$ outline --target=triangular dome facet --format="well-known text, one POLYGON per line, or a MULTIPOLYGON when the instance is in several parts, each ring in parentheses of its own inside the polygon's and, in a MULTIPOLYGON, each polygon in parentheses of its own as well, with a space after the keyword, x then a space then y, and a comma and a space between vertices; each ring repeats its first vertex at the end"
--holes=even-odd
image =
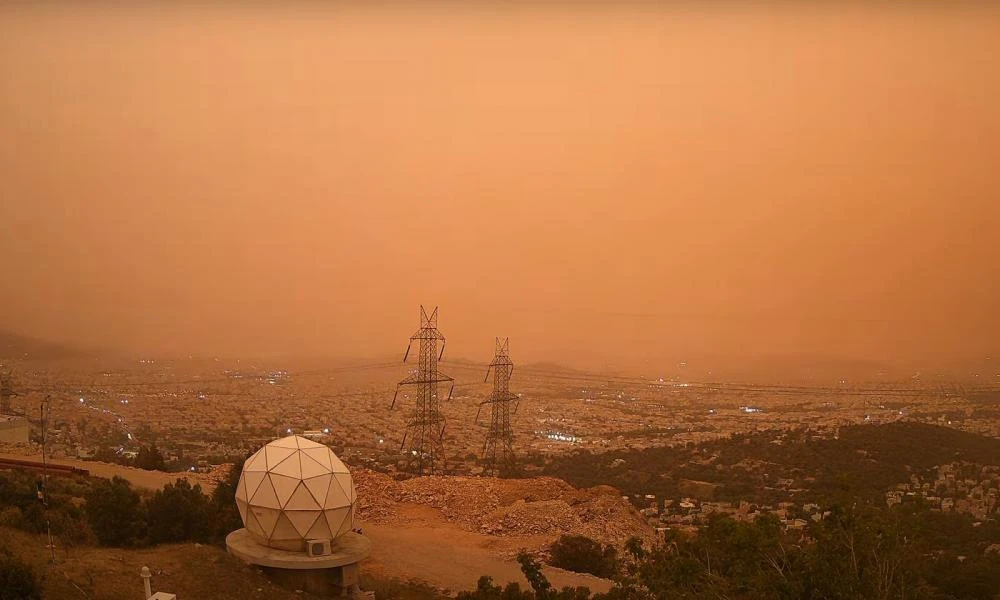
POLYGON ((302 450, 302 453, 308 456, 314 460, 329 472, 333 470, 333 464, 331 458, 332 453, 327 447, 320 447, 316 448, 307 448, 302 450))
POLYGON ((274 473, 269 473, 268 478, 274 487, 274 490, 277 497, 278 506, 283 508, 288 501, 298 485, 300 480, 297 478, 289 477, 274 473))
POLYGON ((308 532, 312 527, 316 520, 322 516, 322 511, 318 510, 301 511, 289 510, 283 513, 290 520, 298 534, 304 538, 308 532))
POLYGON ((284 506, 285 511, 310 510, 321 510, 322 506, 315 499, 304 482, 300 482, 290 498, 284 506))
POLYGON ((279 474, 294 478, 301 479, 302 475, 300 461, 300 452, 296 451, 276 465, 272 466, 268 471, 272 474, 279 474))
POLYGON ((299 447, 297 442, 298 436, 287 436, 287 437, 272 441, 267 445, 271 447, 276 447, 294 449, 298 449, 299 447))
POLYGON ((261 483, 266 478, 266 471, 248 471, 243 474, 240 480, 245 482, 246 492, 246 496, 248 501, 253 497, 261 483))
POLYGON ((268 470, 272 470, 281 462, 293 454, 297 452, 297 449, 279 447, 265 446, 264 451, 266 457, 268 470))
POLYGON ((309 490, 312 495, 321 506, 324 504, 333 475, 329 474, 325 474, 320 476, 310 478, 303 481, 304 484, 309 490))
POLYGON ((324 508, 330 509, 333 508, 340 508, 350 504, 348 493, 345 492, 340 484, 335 477, 331 482, 324 504, 324 508))
POLYGON ((253 495, 249 499, 248 503, 253 506, 257 506, 262 507, 278 509, 281 505, 273 487, 269 477, 265 477, 253 495))
POLYGON ((266 460, 264 450, 263 448, 259 450, 246 460, 243 469, 244 472, 263 472, 267 470, 266 460))
POLYGON ((301 472, 301 476, 305 479, 321 475, 330 473, 330 469, 321 464, 304 452, 300 452, 298 456, 300 460, 301 472))

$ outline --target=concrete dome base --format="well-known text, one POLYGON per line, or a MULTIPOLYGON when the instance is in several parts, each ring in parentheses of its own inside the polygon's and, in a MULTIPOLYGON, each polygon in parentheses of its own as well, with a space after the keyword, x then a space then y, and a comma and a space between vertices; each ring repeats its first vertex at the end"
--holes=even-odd
POLYGON ((259 566, 278 584, 288 589, 299 589, 321 596, 340 596, 358 587, 358 563, 370 555, 371 543, 367 537, 353 532, 345 533, 332 542, 330 554, 322 556, 310 556, 302 552, 291 552, 262 545, 244 528, 230 533, 226 539, 226 546, 229 553, 247 563, 259 566))

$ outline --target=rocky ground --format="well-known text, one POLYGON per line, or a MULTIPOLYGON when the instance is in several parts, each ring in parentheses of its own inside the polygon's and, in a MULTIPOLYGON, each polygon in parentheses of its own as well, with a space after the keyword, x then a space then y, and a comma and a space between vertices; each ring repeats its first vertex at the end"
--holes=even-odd
POLYGON ((411 518, 408 507, 416 505, 430 507, 438 511, 443 520, 464 530, 484 535, 515 538, 538 537, 554 539, 563 534, 585 535, 607 544, 621 545, 631 536, 650 539, 652 531, 641 515, 614 488, 603 486, 578 490, 561 480, 547 477, 527 479, 499 479, 475 477, 426 476, 397 481, 386 475, 356 468, 353 473, 360 501, 358 515, 362 521, 375 524, 406 524, 411 518))

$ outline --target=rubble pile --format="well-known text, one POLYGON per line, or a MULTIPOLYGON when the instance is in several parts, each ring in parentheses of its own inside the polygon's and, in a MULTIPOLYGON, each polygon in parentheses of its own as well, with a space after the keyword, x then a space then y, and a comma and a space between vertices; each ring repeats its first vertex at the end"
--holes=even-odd
POLYGON ((579 533, 582 525, 580 517, 566 502, 559 500, 543 500, 528 503, 524 500, 517 500, 511 505, 502 507, 487 517, 480 527, 481 532, 493 535, 532 535, 556 533, 579 533))
POLYGON ((561 480, 547 477, 527 479, 497 479, 476 477, 423 476, 397 482, 386 475, 355 468, 353 474, 359 497, 358 515, 363 520, 375 523, 392 523, 398 520, 397 510, 400 505, 424 505, 437 509, 447 521, 457 524, 464 529, 489 535, 518 537, 539 535, 556 536, 567 533, 587 536, 604 543, 620 544, 632 536, 648 537, 650 533, 645 521, 615 489, 607 486, 578 490, 561 480))

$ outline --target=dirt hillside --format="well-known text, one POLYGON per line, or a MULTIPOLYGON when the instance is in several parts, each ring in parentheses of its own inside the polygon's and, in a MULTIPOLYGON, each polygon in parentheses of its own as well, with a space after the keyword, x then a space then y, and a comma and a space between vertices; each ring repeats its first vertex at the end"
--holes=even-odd
POLYGON ((605 486, 578 490, 561 480, 547 477, 524 479, 497 479, 476 477, 426 476, 397 481, 384 474, 356 468, 352 471, 360 500, 358 516, 368 523, 406 525, 410 519, 408 507, 417 505, 435 508, 444 520, 464 530, 490 536, 509 537, 544 537, 554 539, 562 534, 584 535, 605 543, 620 545, 632 535, 648 540, 653 533, 641 515, 613 488, 605 486))

